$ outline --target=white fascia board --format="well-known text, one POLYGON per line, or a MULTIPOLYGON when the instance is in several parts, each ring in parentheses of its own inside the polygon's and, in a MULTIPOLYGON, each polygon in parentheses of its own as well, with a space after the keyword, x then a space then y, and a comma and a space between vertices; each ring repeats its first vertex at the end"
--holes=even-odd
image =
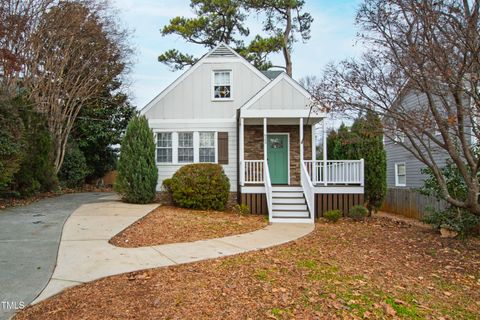
POLYGON ((266 109, 262 110, 258 109, 250 110, 246 109, 240 109, 240 117, 243 118, 323 118, 326 116, 325 113, 310 113, 310 110, 306 109, 305 110, 271 109, 266 109))
POLYGON ((270 90, 277 85, 280 81, 285 80, 309 100, 312 100, 312 96, 303 87, 284 72, 283 72, 263 88, 254 96, 245 103, 240 109, 246 110, 244 109, 249 109, 262 97, 270 90))
POLYGON ((170 124, 181 123, 179 124, 188 123, 195 124, 200 123, 204 124, 205 123, 213 123, 217 124, 220 123, 224 123, 229 124, 236 123, 236 119, 234 118, 225 118, 199 119, 194 119, 186 118, 188 119, 183 119, 179 118, 181 119, 150 119, 148 120, 149 124, 163 124, 167 123, 170 124))

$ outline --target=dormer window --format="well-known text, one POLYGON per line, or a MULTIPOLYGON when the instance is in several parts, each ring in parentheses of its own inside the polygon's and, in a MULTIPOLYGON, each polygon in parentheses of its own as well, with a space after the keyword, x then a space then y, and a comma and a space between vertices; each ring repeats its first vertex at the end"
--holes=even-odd
POLYGON ((232 100, 232 74, 231 70, 219 70, 213 72, 213 100, 232 100))

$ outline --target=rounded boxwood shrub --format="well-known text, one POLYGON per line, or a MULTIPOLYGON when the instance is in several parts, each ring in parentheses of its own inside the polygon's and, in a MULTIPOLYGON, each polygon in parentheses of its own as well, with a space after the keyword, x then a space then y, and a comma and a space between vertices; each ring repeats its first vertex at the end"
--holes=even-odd
POLYGON ((228 177, 225 174, 221 165, 215 164, 192 164, 181 167, 173 176, 170 186, 174 203, 180 207, 207 210, 205 209, 223 210, 228 201, 229 196, 230 184, 228 177))
POLYGON ((361 220, 368 216, 368 211, 364 206, 360 205, 356 205, 352 207, 351 207, 349 211, 349 217, 355 220, 361 220))
POLYGON ((325 212, 323 215, 324 218, 331 222, 336 222, 341 218, 342 214, 340 210, 332 210, 325 212))
POLYGON ((118 163, 118 174, 114 188, 122 197, 125 202, 142 204, 154 202, 156 195, 156 189, 158 173, 155 161, 155 145, 153 133, 149 127, 147 119, 143 116, 135 116, 130 121, 127 127, 126 132, 121 144, 121 148, 120 157, 118 163))

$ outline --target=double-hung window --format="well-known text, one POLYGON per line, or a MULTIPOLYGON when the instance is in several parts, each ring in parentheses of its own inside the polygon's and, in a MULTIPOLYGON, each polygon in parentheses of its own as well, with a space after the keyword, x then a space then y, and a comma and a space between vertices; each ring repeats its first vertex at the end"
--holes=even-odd
POLYGON ((179 132, 178 135, 178 162, 181 163, 190 163, 194 162, 194 151, 193 136, 193 132, 179 132))
POLYGON ((199 144, 199 162, 215 162, 215 133, 213 132, 200 132, 199 135, 200 139, 199 144))
POLYGON ((231 100, 232 96, 231 70, 223 70, 219 71, 213 71, 213 100, 231 100))
POLYGON ((172 161, 172 133, 170 132, 161 132, 157 133, 157 162, 160 163, 171 163, 172 161))
POLYGON ((406 167, 405 163, 395 163, 395 185, 398 186, 406 186, 406 167))

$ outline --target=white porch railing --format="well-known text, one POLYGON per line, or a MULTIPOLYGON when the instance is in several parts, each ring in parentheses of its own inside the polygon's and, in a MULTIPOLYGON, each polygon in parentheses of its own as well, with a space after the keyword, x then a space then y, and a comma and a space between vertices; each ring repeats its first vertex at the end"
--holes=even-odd
POLYGON ((263 167, 264 167, 265 187, 266 198, 269 217, 269 221, 272 221, 272 216, 273 197, 272 186, 269 172, 268 163, 266 160, 263 167))
POLYGON ((360 160, 327 160, 325 165, 325 161, 321 160, 305 160, 304 162, 308 173, 314 185, 318 184, 329 185, 357 185, 364 186, 364 159, 360 160))
POLYGON ((263 184, 264 182, 264 177, 265 173, 264 166, 264 160, 244 160, 244 164, 242 167, 243 175, 242 173, 243 178, 243 182, 247 184, 263 184))
POLYGON ((310 176, 305 165, 305 163, 301 163, 301 184, 303 191, 307 204, 310 214, 310 218, 313 220, 315 216, 315 195, 314 186, 310 178, 310 176))

